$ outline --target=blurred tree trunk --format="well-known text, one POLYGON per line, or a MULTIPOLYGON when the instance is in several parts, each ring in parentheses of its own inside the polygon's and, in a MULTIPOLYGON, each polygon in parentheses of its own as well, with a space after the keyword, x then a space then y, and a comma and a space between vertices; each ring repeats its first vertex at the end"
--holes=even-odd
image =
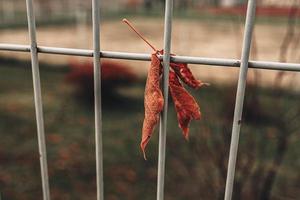
POLYGON ((164 7, 165 1, 166 0, 144 0, 143 3, 143 5, 146 11, 149 11, 161 8, 163 5, 164 7))
POLYGON ((153 6, 153 0, 144 0, 144 8, 147 10, 152 10, 153 6))

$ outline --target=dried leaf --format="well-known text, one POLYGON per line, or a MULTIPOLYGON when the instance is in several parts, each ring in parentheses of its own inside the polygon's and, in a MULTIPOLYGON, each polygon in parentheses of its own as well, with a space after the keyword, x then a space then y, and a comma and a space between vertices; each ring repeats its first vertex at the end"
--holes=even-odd
POLYGON ((147 144, 149 141, 155 127, 159 120, 159 116, 161 111, 163 110, 164 100, 162 93, 160 89, 160 83, 162 66, 161 63, 156 54, 152 54, 151 61, 151 65, 149 70, 147 79, 146 84, 144 98, 145 116, 143 124, 142 135, 141 148, 144 154, 144 158, 146 159, 145 153, 145 149, 147 144))
MULTIPOLYGON (((145 91, 144 105, 145 107, 145 116, 143 124, 141 147, 144 154, 144 158, 146 159, 145 152, 145 148, 148 143, 153 132, 154 128, 158 122, 160 112, 163 110, 164 100, 162 93, 160 89, 160 79, 163 69, 160 61, 157 55, 163 55, 163 50, 158 51, 127 19, 123 19, 123 22, 127 24, 134 32, 152 48, 155 52, 151 58, 151 65, 148 74, 145 91)), ((201 115, 199 106, 195 100, 185 89, 181 84, 178 77, 186 84, 190 87, 197 89, 204 85, 210 85, 206 83, 203 83, 199 80, 195 79, 192 73, 186 64, 182 63, 172 63, 171 61, 170 66, 174 71, 170 71, 169 76, 169 84, 170 92, 172 96, 177 114, 179 125, 179 127, 183 130, 183 134, 187 140, 188 139, 189 133, 189 124, 192 119, 200 119, 201 115)))
POLYGON ((179 127, 183 130, 183 134, 186 139, 188 139, 189 135, 189 123, 190 123, 192 119, 197 120, 201 118, 200 108, 195 100, 182 85, 174 72, 170 71, 169 78, 169 84, 171 96, 172 96, 176 111, 179 124, 179 127))
POLYGON ((192 73, 188 67, 186 63, 170 63, 171 68, 172 68, 178 77, 186 84, 190 87, 193 88, 197 89, 204 85, 208 85, 207 84, 202 82, 194 77, 192 73))

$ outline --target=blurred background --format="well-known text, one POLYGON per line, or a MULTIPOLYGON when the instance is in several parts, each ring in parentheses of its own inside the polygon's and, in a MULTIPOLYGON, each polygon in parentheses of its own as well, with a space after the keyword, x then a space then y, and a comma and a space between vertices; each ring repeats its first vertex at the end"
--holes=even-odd
MULTIPOLYGON (((250 69, 248 75, 243 121, 241 132, 233 199, 286 200, 299 199, 300 193, 300 137, 299 133, 300 105, 300 74, 296 72, 283 72, 268 70, 256 70, 250 69)), ((52 199, 96 199, 95 166, 92 58, 39 54, 50 185, 52 199)), ((192 121, 190 129, 190 142, 185 141, 179 128, 173 103, 169 104, 165 189, 165 199, 187 199, 191 200, 206 199, 223 199, 226 176, 238 71, 236 68, 195 65, 189 66, 197 78, 212 85, 196 91, 189 90, 200 104, 203 117, 201 121, 192 121)), ((143 101, 144 89, 149 62, 102 59, 104 168, 105 196, 107 200, 130 199, 156 199, 156 189, 158 141, 158 130, 156 130, 147 148, 148 161, 144 160, 139 147, 144 112, 143 101)), ((42 199, 42 195, 31 72, 30 53, 0 51, 0 200, 29 199, 42 199)), ((172 52, 181 55, 240 59, 246 8, 246 0, 175 0, 172 42, 172 52)), ((151 49, 120 21, 124 18, 129 19, 152 44, 159 49, 163 47, 164 0, 111 0, 101 2, 101 50, 113 51, 151 53, 151 49)), ((258 0, 257 16, 251 51, 251 60, 257 60, 299 63, 300 57, 299 45, 300 41, 299 0, 258 0)), ((67 0, 34 0, 38 45, 88 49, 92 48, 91 1, 67 0)), ((29 44, 25 0, 0 0, 0 43, 29 44)))

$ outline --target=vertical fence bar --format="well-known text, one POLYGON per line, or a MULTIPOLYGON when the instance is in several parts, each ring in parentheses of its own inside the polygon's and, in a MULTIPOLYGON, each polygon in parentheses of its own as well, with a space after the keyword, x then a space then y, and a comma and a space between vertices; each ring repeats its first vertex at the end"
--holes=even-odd
POLYGON ((41 173, 43 193, 43 200, 50 200, 49 186, 48 175, 47 161, 46 148, 45 135, 44 126, 43 111, 42 104, 41 87, 39 69, 38 57, 37 50, 36 29, 34 12, 32 0, 26 0, 26 4, 28 23, 29 34, 31 45, 30 44, 31 50, 32 73, 33 79, 34 97, 35 103, 35 107, 37 127, 38 139, 40 161, 41 173))
POLYGON ((173 4, 173 0, 166 0, 165 9, 164 35, 164 44, 163 67, 164 67, 163 74, 163 84, 164 104, 164 108, 160 118, 159 139, 159 146, 158 167, 157 190, 157 200, 163 200, 164 198, 164 188, 165 168, 165 164, 166 142, 167 121, 168 103, 168 92, 169 72, 170 58, 171 40, 172 26, 173 4))
POLYGON ((240 130, 244 98, 245 94, 246 81, 247 77, 248 65, 250 51, 252 35, 254 24, 255 18, 256 4, 256 0, 249 0, 247 10, 246 21, 244 34, 243 45, 240 70, 237 90, 233 124, 231 142, 230 149, 228 166, 228 170, 226 182, 225 196, 224 200, 231 200, 232 196, 234 180, 235 169, 237 156, 239 137, 240 130))
POLYGON ((95 133, 96 155, 96 172, 97 176, 96 180, 97 184, 97 200, 104 200, 104 195, 103 188, 104 190, 103 181, 103 163, 102 140, 102 118, 101 95, 101 82, 100 49, 100 9, 99 0, 92 0, 92 6, 93 36, 94 54, 93 52, 94 66, 94 97, 95 119, 95 133))

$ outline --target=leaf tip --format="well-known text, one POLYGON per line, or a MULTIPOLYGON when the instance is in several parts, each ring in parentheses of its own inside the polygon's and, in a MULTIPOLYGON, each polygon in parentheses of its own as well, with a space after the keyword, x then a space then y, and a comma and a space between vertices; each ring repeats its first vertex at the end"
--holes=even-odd
POLYGON ((189 141, 189 134, 185 134, 184 136, 186 141, 190 142, 189 141))
POLYGON ((140 147, 142 151, 144 159, 145 160, 147 160, 145 149, 145 145, 144 147, 143 143, 141 143, 140 147))
POLYGON ((141 149, 143 154, 144 160, 147 160, 145 149, 146 149, 146 146, 150 138, 151 137, 147 137, 147 140, 141 142, 140 147, 141 149))
POLYGON ((210 86, 211 84, 210 83, 202 82, 200 81, 196 87, 194 88, 197 89, 198 89, 204 86, 210 86))
POLYGON ((143 149, 143 156, 145 161, 147 161, 147 159, 145 151, 143 149))

